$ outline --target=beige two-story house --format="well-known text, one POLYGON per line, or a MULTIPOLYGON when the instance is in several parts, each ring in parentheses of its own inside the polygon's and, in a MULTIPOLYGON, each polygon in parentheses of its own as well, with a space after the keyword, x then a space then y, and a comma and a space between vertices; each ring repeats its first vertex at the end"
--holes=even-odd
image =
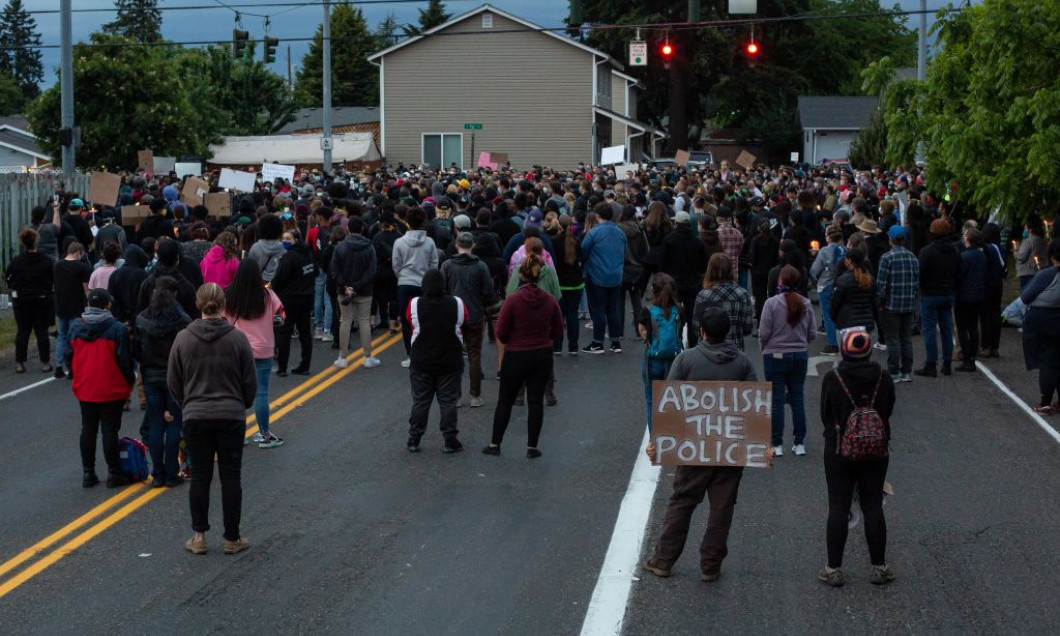
POLYGON ((663 132, 637 120, 637 94, 643 87, 610 56, 553 30, 547 29, 485 4, 443 24, 379 52, 368 59, 380 68, 380 150, 389 164, 426 164, 436 167, 474 168, 481 152, 505 153, 513 166, 543 165, 563 170, 575 168, 579 163, 596 164, 602 147, 626 145, 629 159, 640 160, 642 151, 651 154, 652 142, 665 136, 663 132))

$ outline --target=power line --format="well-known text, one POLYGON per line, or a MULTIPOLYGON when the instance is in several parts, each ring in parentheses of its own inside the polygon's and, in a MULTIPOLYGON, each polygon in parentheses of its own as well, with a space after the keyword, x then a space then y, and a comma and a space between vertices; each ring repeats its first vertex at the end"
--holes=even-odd
MULTIPOLYGON (((254 17, 265 17, 264 13, 260 15, 248 13, 240 9, 261 9, 290 7, 289 11, 307 7, 320 7, 319 0, 315 2, 306 0, 285 2, 245 3, 225 3, 215 0, 216 5, 191 5, 161 6, 156 8, 161 11, 218 10, 226 9, 254 17)), ((354 5, 421 4, 426 0, 350 0, 349 4, 354 5)), ((72 13, 116 13, 116 8, 107 8, 98 7, 92 8, 72 9, 72 13)), ((59 9, 26 10, 29 15, 51 15, 60 13, 59 9)), ((446 0, 450 2, 481 2, 481 0, 446 0)), ((272 14, 273 18, 288 11, 272 14)))

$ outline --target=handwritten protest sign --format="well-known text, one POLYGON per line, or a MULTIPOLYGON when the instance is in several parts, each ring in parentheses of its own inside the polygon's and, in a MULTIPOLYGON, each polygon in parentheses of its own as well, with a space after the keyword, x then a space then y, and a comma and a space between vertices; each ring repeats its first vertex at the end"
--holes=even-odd
POLYGON ((226 192, 220 192, 218 193, 210 193, 206 194, 204 199, 205 205, 209 211, 210 215, 216 218, 221 218, 230 216, 231 212, 231 195, 226 192))
POLYGON ((256 177, 254 173, 233 170, 229 168, 222 168, 218 182, 218 186, 222 188, 244 192, 253 192, 254 190, 256 177))
POLYGON ((687 166, 690 159, 690 153, 686 150, 677 150, 675 154, 674 160, 677 165, 682 167, 687 166))
POLYGON ((186 176, 196 176, 202 174, 202 164, 195 162, 176 162, 174 168, 178 177, 182 178, 186 176))
POLYGON ((509 153, 491 152, 490 155, 491 161, 499 166, 504 165, 509 163, 509 153))
POLYGON ((127 226, 136 225, 152 215, 149 205, 127 205, 121 207, 121 218, 122 224, 127 226))
POLYGON ((175 157, 163 157, 155 156, 153 159, 153 171, 157 174, 167 174, 175 170, 176 162, 175 157))
POLYGON ((114 206, 117 202, 121 185, 121 178, 119 175, 105 172, 96 172, 94 171, 90 173, 90 185, 88 198, 91 202, 105 206, 114 206))
POLYGON ((750 170, 754 165, 757 158, 745 150, 740 152, 740 154, 736 160, 736 163, 745 169, 750 170))
POLYGON ((652 440, 656 449, 656 463, 663 465, 726 466, 731 467, 767 467, 766 453, 771 441, 771 417, 772 383, 744 382, 705 382, 655 381, 653 386, 652 440))
POLYGON ((143 171, 150 172, 154 170, 154 158, 152 149, 146 149, 138 151, 138 168, 143 171))
POLYGON ((263 181, 272 182, 278 178, 290 181, 294 180, 295 166, 287 165, 267 163, 263 164, 261 172, 263 181))
POLYGON ((498 163, 492 160, 491 153, 483 151, 484 152, 480 152, 476 163, 476 167, 481 168, 487 168, 491 170, 496 171, 498 167, 498 163))
POLYGON ((181 192, 181 201, 188 205, 194 206, 203 204, 205 197, 209 192, 210 187, 207 182, 198 178, 192 177, 187 179, 181 192))
POLYGON ((602 148, 600 165, 610 165, 623 163, 625 160, 625 148, 624 144, 619 146, 615 146, 602 148))

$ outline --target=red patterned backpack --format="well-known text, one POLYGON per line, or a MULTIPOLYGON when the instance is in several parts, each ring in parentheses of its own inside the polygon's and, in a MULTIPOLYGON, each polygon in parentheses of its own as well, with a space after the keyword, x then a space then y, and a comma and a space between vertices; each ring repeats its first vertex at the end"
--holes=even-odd
POLYGON ((875 405, 878 390, 883 377, 882 370, 871 399, 866 405, 858 405, 848 389, 841 375, 837 369, 836 376, 844 392, 855 408, 847 418, 845 430, 841 431, 836 423, 837 437, 837 452, 839 456, 854 461, 878 460, 889 456, 887 432, 882 418, 876 410, 875 405))

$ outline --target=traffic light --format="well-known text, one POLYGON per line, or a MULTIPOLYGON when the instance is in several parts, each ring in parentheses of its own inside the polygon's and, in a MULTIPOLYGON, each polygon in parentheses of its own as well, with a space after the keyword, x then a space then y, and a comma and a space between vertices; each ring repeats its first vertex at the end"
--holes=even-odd
POLYGON ((660 52, 664 67, 668 69, 672 61, 675 50, 672 44, 667 41, 660 47, 660 52))
POLYGON ((279 38, 265 37, 264 40, 264 64, 270 64, 276 61, 276 49, 279 43, 279 38))
POLYGON ((760 47, 753 39, 746 45, 745 49, 748 59, 750 66, 754 66, 756 62, 758 56, 760 52, 760 47))
POLYGON ((245 30, 233 29, 233 58, 238 59, 245 58, 247 51, 247 47, 249 39, 249 33, 245 30))

